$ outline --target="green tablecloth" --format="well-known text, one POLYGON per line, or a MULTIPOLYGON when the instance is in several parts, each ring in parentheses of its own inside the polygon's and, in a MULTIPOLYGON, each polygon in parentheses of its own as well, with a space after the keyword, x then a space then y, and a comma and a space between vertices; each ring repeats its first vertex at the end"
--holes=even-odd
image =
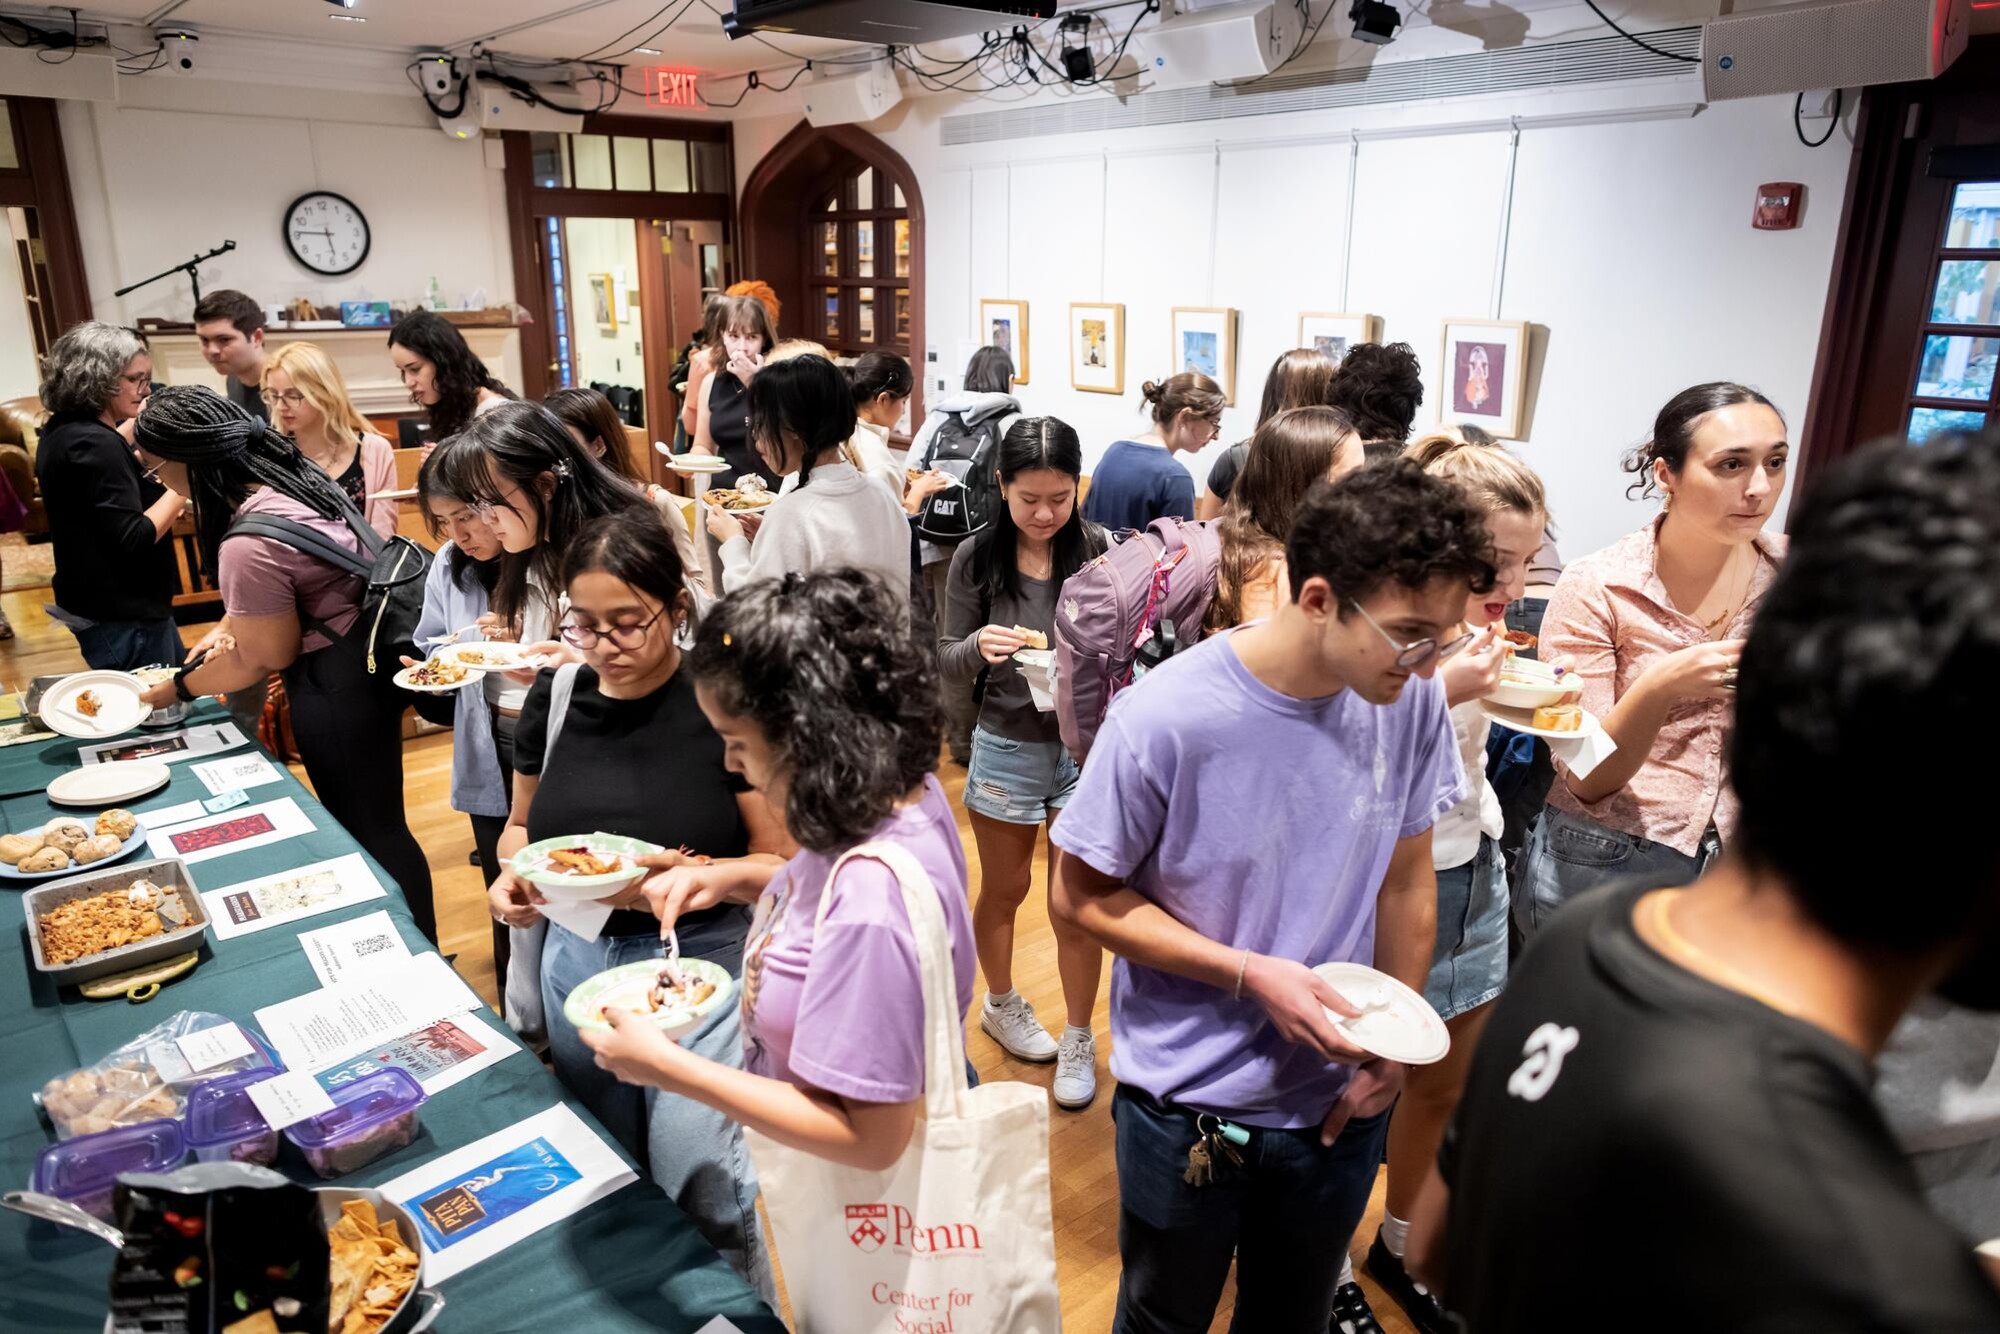
MULTIPOLYGON (((702 1237, 683 1213, 641 1174, 641 1180, 444 1283, 441 1331, 694 1331, 720 1313, 751 1334, 779 1334, 784 1325, 702 1237)), ((30 1097, 46 1080, 89 1063, 180 1010, 210 1011, 252 1023, 254 1009, 313 990, 320 984, 296 938, 299 931, 386 908, 414 953, 428 950, 393 883, 371 859, 370 868, 389 890, 389 898, 225 941, 207 940, 199 968, 146 1004, 86 1001, 72 988, 57 989, 33 973, 18 886, 45 882, 0 882, 0 1114, 0 1182, 28 1185, 38 1153, 53 1140, 30 1097)), ((0 1210, 0 1330, 92 1334, 102 1328, 112 1251, 88 1236, 0 1210)), ((337 1182, 371 1187, 560 1102, 569 1102, 594 1130, 604 1131, 533 1056, 524 1051, 432 1097, 423 1108, 418 1142, 337 1182)), ((314 832, 284 842, 213 858, 189 868, 198 887, 216 888, 358 850, 358 845, 289 774, 282 782, 250 790, 253 803, 290 795, 314 821, 314 832)), ((41 796, 47 781, 75 764, 76 742, 56 741, 0 749, 0 824, 8 832, 37 826, 61 811, 41 796)), ((132 805, 137 815, 210 795, 182 760, 169 787, 132 805)), ((298 1180, 318 1183, 288 1143, 278 1166, 298 1180)), ((226 722, 226 712, 206 704, 189 722, 226 722)))

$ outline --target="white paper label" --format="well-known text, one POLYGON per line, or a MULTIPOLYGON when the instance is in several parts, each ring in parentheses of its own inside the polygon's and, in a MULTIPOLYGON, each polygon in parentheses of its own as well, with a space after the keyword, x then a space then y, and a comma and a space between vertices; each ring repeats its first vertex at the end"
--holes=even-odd
POLYGON ((288 1072, 247 1086, 245 1091, 272 1129, 282 1129, 300 1121, 331 1112, 335 1107, 328 1094, 308 1072, 288 1072))
POLYGON ((229 1023, 181 1036, 175 1041, 191 1073, 199 1073, 229 1062, 252 1056, 255 1052, 252 1044, 237 1024, 229 1023))

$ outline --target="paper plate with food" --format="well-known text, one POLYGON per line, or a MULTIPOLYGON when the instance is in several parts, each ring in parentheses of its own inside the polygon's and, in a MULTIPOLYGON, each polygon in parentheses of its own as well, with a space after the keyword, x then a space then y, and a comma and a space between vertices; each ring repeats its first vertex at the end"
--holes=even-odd
POLYGON ((1488 697, 1479 701, 1482 712, 1495 723, 1515 731, 1552 740, 1573 740, 1587 733, 1601 730, 1601 724, 1593 715, 1574 702, 1560 701, 1531 708, 1509 708, 1495 703, 1488 697))
POLYGON ((440 654, 435 654, 424 662, 397 672, 392 679, 398 687, 421 693, 443 693, 457 690, 470 681, 479 680, 484 674, 483 670, 448 660, 440 654))
POLYGON ((1449 1053, 1450 1037, 1444 1021, 1422 995, 1394 977, 1364 964, 1345 962, 1321 963, 1312 969, 1360 1013, 1346 1017, 1329 1009, 1325 1012, 1337 1031, 1355 1046, 1383 1058, 1411 1065, 1433 1064, 1449 1053))
POLYGON ((152 710, 141 698, 146 688, 136 675, 127 672, 95 670, 73 674, 53 684, 41 697, 38 711, 44 724, 59 734, 80 739, 98 739, 114 736, 136 728, 152 710))
POLYGON ((541 660, 529 654, 523 645, 509 641, 479 640, 451 644, 440 647, 433 656, 435 660, 478 671, 509 671, 541 667, 541 660))
POLYGON ((1497 684, 1482 699, 1508 709, 1533 709, 1548 705, 1575 704, 1581 699, 1582 683, 1565 668, 1518 656, 1510 656, 1505 659, 1497 684))
POLYGON ((573 835, 542 840, 520 849, 509 862, 515 875, 539 888, 545 897, 558 902, 588 902, 614 896, 647 873, 637 860, 641 856, 660 853, 665 849, 645 841, 600 832, 582 836, 573 835))
POLYGON ((109 864, 129 855, 145 845, 147 828, 129 811, 111 808, 91 820, 73 816, 56 817, 39 828, 0 835, 0 879, 39 879, 73 874, 99 863, 109 864))
POLYGON ((701 494, 701 500, 712 508, 717 508, 730 512, 760 511, 775 502, 777 496, 753 477, 743 479, 738 488, 711 488, 701 494))
POLYGON ((606 1030, 611 1026, 606 1016, 610 1011, 641 1017, 657 1025, 668 1037, 679 1037, 695 1029, 715 1009, 730 1002, 734 982, 726 969, 705 959, 643 960, 617 967, 591 977, 572 990, 564 1006, 565 1016, 579 1029, 606 1030))

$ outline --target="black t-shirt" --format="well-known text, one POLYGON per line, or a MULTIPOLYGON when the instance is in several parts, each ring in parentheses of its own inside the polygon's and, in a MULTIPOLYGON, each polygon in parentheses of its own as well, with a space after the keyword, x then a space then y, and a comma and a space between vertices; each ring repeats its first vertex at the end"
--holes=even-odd
POLYGON ((756 473, 775 495, 784 480, 766 464, 749 437, 747 388, 728 369, 719 369, 709 377, 710 435, 718 453, 729 465, 728 472, 718 484, 733 487, 738 476, 756 473))
POLYGON ((251 414, 268 423, 270 419, 270 408, 262 397, 261 385, 248 385, 231 375, 226 377, 225 388, 226 396, 251 414))
MULTIPOLYGON (((663 687, 640 699, 614 700, 599 692, 597 673, 587 665, 578 670, 568 708, 546 771, 543 764, 554 670, 542 671, 525 699, 516 730, 514 765, 516 772, 540 779, 528 816, 529 841, 602 831, 719 858, 741 857, 748 852, 748 833, 737 801, 748 785, 723 767, 724 743, 700 710, 687 671, 678 671, 663 687)), ((658 930, 658 920, 642 910, 620 910, 603 929, 607 935, 632 935, 658 930)), ((728 909, 719 908, 683 917, 683 923, 701 922, 728 909)))
POLYGON ((43 428, 35 460, 39 486, 53 540, 55 569, 52 581, 55 604, 62 609, 96 622, 151 621, 170 616, 178 578, 172 541, 162 540, 145 510, 165 493, 160 482, 145 478, 136 456, 123 437, 92 413, 58 414, 43 428))
POLYGON ((1227 500, 1248 456, 1250 442, 1244 441, 1231 446, 1211 468, 1205 484, 1209 494, 1219 501, 1227 500))
POLYGON ((1445 1302, 1473 1334, 1525 1334, 1556 1329, 1767 1334, 1939 1334, 2000 1330, 2000 1292, 1986 1279, 1966 1242, 1925 1208, 1911 1170, 1871 1101, 1866 1059, 1831 1035, 1673 965, 1638 937, 1631 918, 1641 887, 1599 890, 1557 916, 1514 971, 1486 1026, 1439 1162, 1451 1192, 1445 1302))

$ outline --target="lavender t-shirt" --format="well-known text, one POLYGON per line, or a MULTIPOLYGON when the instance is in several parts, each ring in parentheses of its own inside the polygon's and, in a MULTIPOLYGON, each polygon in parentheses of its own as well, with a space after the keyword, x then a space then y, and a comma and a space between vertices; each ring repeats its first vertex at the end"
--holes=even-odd
MULTIPOLYGON (((1466 787, 1440 683, 1412 678, 1395 704, 1375 707, 1348 690, 1323 698, 1297 699, 1270 689, 1245 669, 1231 644, 1233 634, 1213 637, 1162 665, 1115 699, 1093 745, 1078 788, 1053 827, 1052 841, 1104 874, 1117 877, 1209 940, 1313 965, 1336 960, 1373 964, 1377 895, 1397 840, 1422 832, 1461 798, 1466 787)), ((1151 1095, 1262 1127, 1296 1128, 1319 1123, 1344 1086, 1348 1069, 1283 1040, 1258 1004, 1197 982, 1118 959, 1110 991, 1114 1077, 1151 1095)))
MULTIPOLYGON (((760 900, 746 950, 743 981, 745 1067, 752 1072, 814 1087, 863 1102, 903 1102, 922 1096, 924 1085, 924 1008, 913 933, 897 880, 885 865, 873 859, 851 862, 841 871, 833 906, 814 934, 814 921, 836 857, 802 849, 778 872, 760 900)), ((961 1025, 973 994, 976 959, 970 921, 965 857, 949 800, 933 775, 921 801, 892 814, 869 840, 896 843, 914 856, 929 876, 942 904, 951 944, 959 1007, 949 1020, 961 1025)))

